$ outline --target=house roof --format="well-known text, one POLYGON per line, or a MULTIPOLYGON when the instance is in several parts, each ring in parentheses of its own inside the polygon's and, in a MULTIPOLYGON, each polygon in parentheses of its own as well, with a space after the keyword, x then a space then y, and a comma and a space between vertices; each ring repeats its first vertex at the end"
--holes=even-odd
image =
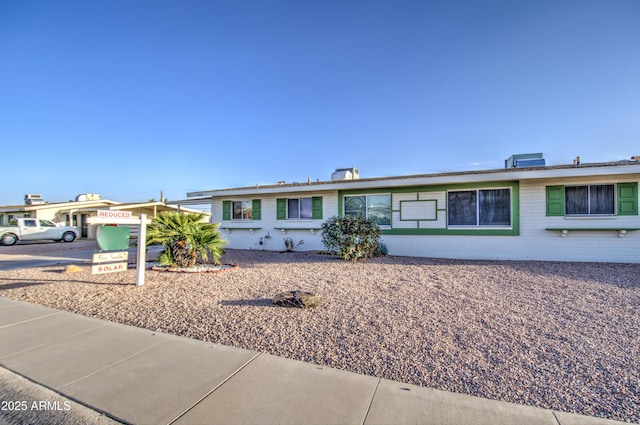
MULTIPOLYGON (((158 212, 169 211, 181 211, 191 213, 200 213, 202 212, 206 215, 210 215, 210 213, 206 211, 202 211, 194 209, 184 207, 176 205, 168 205, 162 202, 158 201, 152 201, 154 202, 136 203, 121 203, 107 207, 106 208, 110 210, 123 210, 141 208, 156 208, 158 212)), ((85 209, 85 211, 92 211, 95 209, 85 209)))
MULTIPOLYGON (((156 208, 162 211, 173 210, 179 210, 189 212, 202 212, 198 210, 171 205, 166 205, 162 202, 158 201, 144 202, 124 203, 108 200, 98 200, 96 201, 76 201, 52 203, 42 203, 30 205, 26 205, 4 206, 0 207, 0 212, 25 212, 46 209, 67 210, 71 209, 75 212, 89 212, 98 209, 103 209, 118 210, 140 208, 156 208)), ((205 214, 211 214, 206 211, 205 214)))
POLYGON ((384 177, 363 178, 351 180, 334 180, 324 181, 267 185, 261 185, 233 188, 219 189, 187 193, 188 199, 169 202, 174 204, 191 205, 205 202, 214 197, 303 192, 341 190, 372 188, 385 188, 420 185, 428 185, 520 180, 606 175, 635 174, 640 174, 640 164, 635 161, 621 161, 571 165, 541 166, 517 168, 507 168, 484 170, 452 172, 384 177))
POLYGON ((96 201, 80 201, 58 202, 48 202, 28 205, 28 204, 8 206, 0 206, 0 212, 33 211, 43 209, 64 209, 71 208, 75 209, 80 208, 86 208, 94 206, 98 206, 115 205, 119 204, 118 202, 109 200, 100 200, 96 201))

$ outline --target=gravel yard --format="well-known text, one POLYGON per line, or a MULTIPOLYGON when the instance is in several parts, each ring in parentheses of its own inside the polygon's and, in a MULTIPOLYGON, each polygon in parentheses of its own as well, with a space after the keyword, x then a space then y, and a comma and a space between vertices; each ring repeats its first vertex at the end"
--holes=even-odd
MULTIPOLYGON (((413 384, 552 409, 633 422, 640 422, 640 264, 460 261, 388 256, 354 264, 311 252, 282 253, 228 250, 223 262, 240 265, 239 269, 216 273, 197 274, 148 271, 144 287, 135 287, 135 271, 92 276, 86 264, 80 273, 62 275, 63 266, 6 271, 0 271, 0 296, 36 303, 102 319, 253 350, 413 384), (295 289, 314 292, 325 301, 325 306, 311 310, 276 307, 270 303, 275 293, 295 289)), ((11 247, 0 247, 1 254, 11 247)))

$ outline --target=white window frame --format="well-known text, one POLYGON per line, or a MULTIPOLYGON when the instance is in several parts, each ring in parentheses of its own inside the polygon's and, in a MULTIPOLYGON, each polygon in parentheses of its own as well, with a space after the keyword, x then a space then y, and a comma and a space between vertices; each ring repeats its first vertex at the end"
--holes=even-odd
POLYGON ((301 197, 299 198, 286 198, 286 216, 287 220, 312 220, 313 216, 313 197, 301 197), (302 213, 301 202, 303 199, 307 200, 310 204, 309 215, 308 217, 302 217, 302 213), (290 217, 290 201, 298 201, 298 217, 290 217))
POLYGON ((617 214, 617 185, 614 183, 593 183, 591 184, 579 184, 565 185, 565 197, 564 201, 565 211, 565 217, 570 218, 600 218, 615 217, 617 214), (591 186, 611 186, 613 189, 613 209, 612 213, 601 214, 591 213, 591 186), (588 212, 585 214, 571 214, 567 213, 567 205, 568 203, 566 198, 567 194, 566 188, 575 188, 578 187, 587 187, 587 204, 588 212))
POLYGON ((253 204, 251 200, 240 200, 236 201, 231 201, 231 221, 251 221, 253 216, 253 204), (235 206, 237 203, 241 204, 241 209, 240 207, 241 212, 240 214, 241 218, 235 218, 235 210, 236 210, 235 206), (251 210, 251 217, 247 218, 245 217, 245 213, 246 209, 244 205, 248 203, 249 207, 249 210, 251 210))
POLYGON ((513 215, 513 192, 512 187, 507 186, 503 187, 483 187, 463 189, 448 190, 446 194, 447 218, 447 227, 454 229, 512 229, 514 220, 513 215), (493 224, 489 225, 481 224, 480 219, 480 199, 479 192, 485 190, 509 190, 509 225, 495 225, 493 224), (476 224, 468 224, 458 225, 449 223, 449 212, 450 208, 449 201, 449 193, 458 192, 472 192, 472 191, 476 192, 476 224))
POLYGON ((390 201, 390 210, 389 208, 390 216, 390 224, 386 225, 377 225, 382 229, 391 229, 393 221, 393 198, 391 192, 383 193, 352 194, 346 195, 343 196, 343 215, 347 215, 346 212, 346 197, 365 197, 365 218, 369 220, 369 206, 368 197, 373 196, 388 196, 390 201))

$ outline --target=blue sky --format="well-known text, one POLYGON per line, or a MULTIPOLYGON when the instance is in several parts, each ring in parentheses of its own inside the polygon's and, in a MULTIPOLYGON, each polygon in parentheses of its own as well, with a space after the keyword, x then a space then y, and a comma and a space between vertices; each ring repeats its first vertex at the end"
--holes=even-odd
POLYGON ((21 204, 25 193, 39 193, 49 202, 72 200, 79 193, 98 193, 107 199, 125 202, 158 199, 161 191, 171 200, 186 198, 186 192, 287 181, 328 180, 334 168, 356 166, 363 177, 499 168, 512 153, 543 152, 549 165, 569 163, 579 154, 584 162, 621 160, 640 153, 640 0, 424 1, 138 1, 134 0, 50 1, 0 0, 0 139, 4 181, 0 190, 0 205, 21 204))

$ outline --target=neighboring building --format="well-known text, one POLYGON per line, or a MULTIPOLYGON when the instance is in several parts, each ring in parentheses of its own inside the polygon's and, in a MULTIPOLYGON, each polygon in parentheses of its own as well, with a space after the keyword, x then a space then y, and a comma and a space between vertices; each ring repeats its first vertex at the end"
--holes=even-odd
POLYGON ((591 261, 640 263, 640 217, 638 213, 638 183, 640 179, 640 165, 635 161, 553 166, 513 167, 513 160, 542 158, 512 158, 507 169, 359 179, 357 169, 342 169, 333 174, 340 180, 223 189, 188 193, 188 199, 174 202, 181 205, 211 203, 212 221, 219 222, 230 248, 284 250, 284 236, 304 241, 303 249, 322 250, 320 227, 323 221, 334 215, 363 214, 380 225, 383 240, 391 255, 471 259, 591 261))
POLYGON ((0 226, 6 226, 14 218, 30 217, 43 219, 76 227, 80 230, 81 237, 85 238, 94 239, 96 235, 96 228, 100 225, 89 225, 87 219, 97 215, 97 210, 119 210, 132 211, 134 217, 144 213, 150 218, 155 217, 158 213, 166 211, 199 212, 191 209, 178 207, 174 205, 167 205, 163 202, 155 201, 132 203, 121 203, 114 201, 101 199, 100 195, 90 194, 78 195, 75 201, 49 203, 44 201, 41 195, 27 194, 25 198, 25 204, 12 206, 0 206, 0 226))

